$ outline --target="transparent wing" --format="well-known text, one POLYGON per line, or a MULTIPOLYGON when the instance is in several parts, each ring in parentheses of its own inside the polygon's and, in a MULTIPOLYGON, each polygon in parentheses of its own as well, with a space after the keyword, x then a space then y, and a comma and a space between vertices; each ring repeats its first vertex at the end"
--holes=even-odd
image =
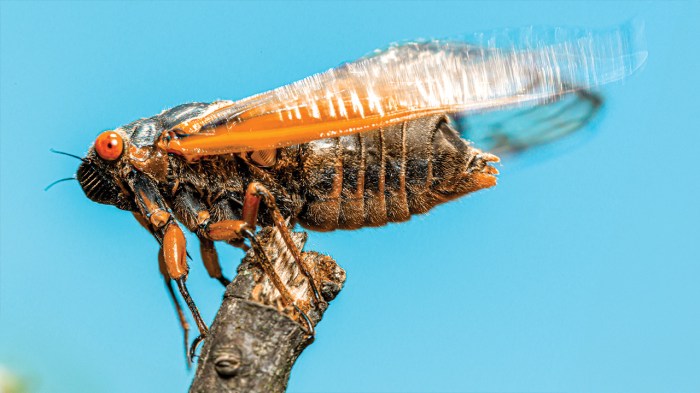
POLYGON ((199 117, 180 124, 172 129, 177 138, 170 140, 169 151, 191 157, 275 148, 305 142, 316 139, 366 131, 437 113, 477 113, 503 108, 551 103, 570 93, 622 79, 640 67, 647 57, 641 43, 641 25, 629 24, 612 30, 597 32, 566 29, 527 29, 475 35, 468 41, 432 41, 396 45, 361 59, 267 92, 235 102, 224 103, 199 117))
POLYGON ((593 92, 583 89, 579 89, 567 94, 558 96, 550 102, 534 106, 491 112, 467 115, 461 114, 455 116, 455 121, 462 136, 472 142, 481 149, 499 155, 511 153, 518 153, 529 148, 539 146, 568 135, 583 127, 591 121, 602 105, 602 98, 593 92))

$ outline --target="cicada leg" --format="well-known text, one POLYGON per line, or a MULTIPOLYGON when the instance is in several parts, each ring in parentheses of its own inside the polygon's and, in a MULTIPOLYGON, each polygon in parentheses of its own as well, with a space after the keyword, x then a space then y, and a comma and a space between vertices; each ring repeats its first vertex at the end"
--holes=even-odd
POLYGON ((231 281, 223 276, 217 252, 213 241, 203 236, 199 236, 200 248, 200 252, 203 263, 210 277, 217 279, 225 288, 231 281))
POLYGON ((191 361, 194 350, 199 342, 208 334, 208 329, 187 289, 186 282, 188 271, 186 244, 184 234, 169 212, 165 203, 153 181, 143 175, 135 174, 132 180, 132 188, 136 196, 136 203, 141 213, 146 219, 147 227, 161 242, 163 260, 168 277, 176 282, 180 293, 190 310, 201 335, 195 339, 189 353, 189 360, 191 361))
MULTIPOLYGON (((164 282, 169 295, 174 306, 181 326, 183 330, 185 354, 189 362, 188 352, 189 346, 189 326, 182 306, 175 293, 173 282, 168 273, 164 258, 162 246, 159 250, 158 255, 159 270, 164 279, 164 282)), ((134 211, 133 215, 142 226, 156 237, 160 244, 162 241, 162 237, 158 232, 154 231, 149 221, 142 215, 134 211)))
POLYGON ((311 269, 305 264, 301 256, 301 252, 292 240, 291 234, 288 226, 276 203, 273 195, 266 187, 257 182, 253 182, 248 185, 245 196, 242 216, 254 229, 256 222, 261 198, 271 212, 274 224, 280 233, 287 247, 293 255, 295 261, 303 275, 307 278, 314 297, 315 302, 319 303, 323 301, 315 281, 311 273, 311 269))
POLYGON ((162 247, 164 260, 169 277, 175 281, 182 296, 189 308, 198 327, 200 334, 193 342, 189 352, 189 360, 192 361, 195 352, 198 345, 208 334, 208 329, 201 316, 193 300, 190 295, 185 283, 187 278, 188 269, 186 257, 186 241, 183 233, 178 224, 172 219, 167 225, 164 234, 162 247))

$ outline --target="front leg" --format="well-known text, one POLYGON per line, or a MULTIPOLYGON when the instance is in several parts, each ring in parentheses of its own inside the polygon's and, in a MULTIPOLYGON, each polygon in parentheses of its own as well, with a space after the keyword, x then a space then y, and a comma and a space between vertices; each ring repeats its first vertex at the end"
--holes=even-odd
MULTIPOLYGON (((184 342, 185 354, 189 362, 189 342, 188 338, 189 326, 182 307, 175 293, 173 285, 173 281, 168 273, 164 258, 163 250, 161 245, 158 252, 158 256, 159 270, 164 279, 165 285, 175 309, 184 334, 184 342)), ((137 221, 148 231, 153 234, 157 241, 162 245, 162 237, 159 233, 154 231, 149 221, 138 212, 132 212, 137 221)))
MULTIPOLYGON (((151 230, 157 238, 161 239, 162 254, 166 272, 170 279, 175 281, 181 294, 188 306, 198 327, 200 334, 193 344, 193 349, 207 335, 208 329, 187 289, 186 282, 188 270, 186 247, 186 241, 183 233, 179 226, 172 217, 154 182, 141 173, 136 172, 132 180, 132 188, 136 195, 136 203, 143 217, 146 217, 148 224, 147 229, 151 230)), ((189 355, 192 359, 192 348, 189 355)))

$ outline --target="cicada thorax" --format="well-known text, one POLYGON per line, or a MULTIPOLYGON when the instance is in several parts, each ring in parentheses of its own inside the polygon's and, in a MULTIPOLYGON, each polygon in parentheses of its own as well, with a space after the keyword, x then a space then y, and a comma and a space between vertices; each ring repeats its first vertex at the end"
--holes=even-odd
MULTIPOLYGON (((212 222, 241 219, 246 187, 253 182, 261 183, 274 195, 277 206, 285 217, 295 219, 301 209, 302 201, 298 190, 299 182, 295 177, 298 164, 295 157, 293 165, 289 165, 289 161, 281 160, 272 168, 262 168, 243 155, 235 154, 207 156, 195 161, 189 161, 177 155, 170 155, 170 172, 167 183, 161 185, 161 192, 166 195, 179 221, 192 231, 197 231, 200 221, 197 216, 186 214, 200 210, 191 206, 182 206, 186 204, 192 204, 192 200, 182 199, 183 194, 194 198, 210 213, 212 222)), ((268 226, 273 224, 272 217, 268 212, 269 206, 261 205, 258 219, 259 225, 268 226)), ((289 149, 296 157, 298 148, 286 148, 276 153, 283 157, 289 149)))
POLYGON ((303 226, 317 230, 352 229, 368 226, 380 226, 392 222, 406 221, 414 214, 425 213, 436 205, 477 190, 495 185, 495 169, 486 164, 498 160, 495 156, 482 153, 460 138, 447 116, 441 115, 418 119, 378 130, 352 135, 314 141, 300 146, 301 181, 304 185, 304 206, 298 217, 299 221, 303 226))

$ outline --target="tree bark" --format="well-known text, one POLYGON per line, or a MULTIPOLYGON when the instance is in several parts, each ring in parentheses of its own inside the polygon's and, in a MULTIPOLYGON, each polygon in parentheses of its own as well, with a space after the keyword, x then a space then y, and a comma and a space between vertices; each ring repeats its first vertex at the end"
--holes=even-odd
MULTIPOLYGON (((226 290, 223 301, 203 346, 194 380, 190 388, 190 393, 248 392, 281 393, 285 391, 292 366, 300 354, 314 339, 307 333, 306 322, 295 307, 283 304, 280 295, 268 277, 263 273, 256 255, 251 249, 239 266, 238 274, 226 290)), ((275 228, 264 228, 258 235, 258 239, 275 270, 296 300, 297 307, 308 316, 314 326, 319 322, 328 304, 341 290, 345 279, 345 272, 330 257, 314 252, 302 252, 302 259, 311 272, 325 302, 315 304, 308 282, 301 272, 279 233, 275 228)), ((307 235, 303 232, 293 232, 292 237, 299 249, 303 248, 307 235)))

